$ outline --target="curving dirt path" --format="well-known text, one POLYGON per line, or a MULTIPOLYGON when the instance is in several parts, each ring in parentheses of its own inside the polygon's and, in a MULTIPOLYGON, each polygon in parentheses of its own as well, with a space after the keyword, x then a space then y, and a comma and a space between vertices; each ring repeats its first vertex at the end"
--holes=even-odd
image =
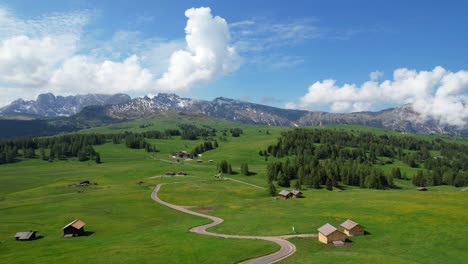
POLYGON ((157 194, 163 184, 158 184, 156 186, 151 194, 151 198, 155 201, 163 205, 176 210, 189 214, 209 219, 214 222, 207 224, 191 228, 190 232, 211 236, 225 238, 248 239, 270 241, 280 245, 280 250, 271 254, 241 262, 243 264, 265 264, 277 262, 293 254, 296 250, 295 245, 285 239, 287 238, 298 237, 316 237, 316 234, 306 235, 292 235, 275 237, 273 236, 248 236, 234 235, 220 234, 207 231, 208 228, 221 224, 224 220, 218 217, 208 215, 192 211, 182 206, 174 205, 160 199, 157 194))

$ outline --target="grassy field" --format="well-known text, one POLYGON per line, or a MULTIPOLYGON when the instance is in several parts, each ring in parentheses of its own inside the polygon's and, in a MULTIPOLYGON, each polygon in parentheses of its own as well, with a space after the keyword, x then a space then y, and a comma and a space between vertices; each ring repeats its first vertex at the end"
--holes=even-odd
MULTIPOLYGON (((150 140, 161 152, 149 154, 143 150, 131 150, 120 144, 107 144, 94 147, 102 156, 102 164, 72 160, 51 162, 31 160, 0 166, 0 254, 3 263, 136 263, 233 263, 278 250, 275 244, 262 241, 234 240, 208 237, 190 233, 188 228, 208 222, 207 220, 172 210, 156 203, 149 198, 153 186, 161 182, 178 183, 163 185, 159 197, 169 202, 182 205, 201 207, 210 214, 223 218, 225 222, 211 230, 222 233, 249 235, 277 235, 290 234, 293 226, 298 233, 315 233, 317 228, 327 222, 337 226, 349 217, 365 226, 370 234, 365 236, 352 238, 352 242, 346 248, 335 248, 321 244, 314 239, 291 239, 299 251, 281 263, 343 262, 351 263, 464 263, 468 256, 465 238, 468 231, 468 192, 449 186, 429 187, 429 192, 417 192, 409 181, 395 180, 400 189, 381 191, 347 187, 344 191, 304 190, 305 199, 278 200, 268 196, 265 190, 232 181, 214 179, 217 161, 227 159, 238 172, 241 163, 247 162, 254 176, 232 175, 231 178, 266 187, 265 172, 267 162, 257 152, 274 142, 284 128, 270 128, 211 121, 210 125, 223 128, 242 127, 245 133, 238 138, 228 137, 228 142, 219 142, 220 148, 202 154, 204 162, 186 161, 182 164, 171 164, 169 154, 176 151, 190 150, 202 141, 183 141, 177 137, 167 140, 150 140), (87 223, 86 230, 94 233, 88 236, 76 238, 61 238, 61 227, 78 217, 87 223), (17 242, 12 238, 16 231, 38 230, 45 238, 29 242, 17 242), (170 171, 182 171, 190 173, 188 177, 150 178, 170 171), (67 187, 82 180, 89 180, 99 184, 86 187, 67 187)), ((152 119, 134 122, 92 129, 85 132, 99 132, 153 130, 175 127, 173 122, 161 124, 152 119), (154 123, 151 127, 139 128, 141 123, 154 123)), ((413 171, 404 164, 398 164, 411 176, 413 171)), ((180 123, 188 122, 182 116, 180 123)))

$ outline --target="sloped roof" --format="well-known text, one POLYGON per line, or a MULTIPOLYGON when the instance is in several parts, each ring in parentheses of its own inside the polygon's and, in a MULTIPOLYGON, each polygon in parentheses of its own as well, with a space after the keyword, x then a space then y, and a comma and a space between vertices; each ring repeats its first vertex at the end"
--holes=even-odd
POLYGON ((291 194, 291 192, 284 190, 283 190, 279 192, 279 195, 286 196, 287 196, 291 194))
POLYGON ((78 219, 75 219, 75 220, 63 227, 63 229, 64 229, 70 226, 74 227, 76 229, 80 229, 84 226, 85 226, 86 223, 78 219))
POLYGON ((338 230, 338 229, 331 225, 331 224, 328 223, 324 225, 318 229, 319 232, 326 236, 327 236, 334 232, 338 230))
POLYGON ((27 231, 29 232, 18 232, 15 234, 15 238, 19 239, 20 240, 28 240, 35 235, 36 232, 32 231, 27 231))
POLYGON ((349 219, 347 220, 341 224, 342 227, 348 230, 349 230, 357 226, 358 224, 359 226, 359 224, 349 219))
POLYGON ((303 193, 297 190, 293 190, 292 193, 294 195, 298 195, 303 193))

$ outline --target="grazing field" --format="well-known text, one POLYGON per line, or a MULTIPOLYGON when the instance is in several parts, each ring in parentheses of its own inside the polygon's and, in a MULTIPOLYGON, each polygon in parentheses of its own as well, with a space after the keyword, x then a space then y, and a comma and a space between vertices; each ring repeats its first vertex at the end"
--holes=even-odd
MULTIPOLYGON (((206 223, 208 220, 178 212, 155 203, 149 196, 156 183, 166 182, 159 194, 160 198, 174 204, 189 206, 204 213, 224 218, 225 222, 211 230, 220 233, 244 235, 291 235, 293 225, 297 233, 316 233, 316 229, 327 222, 336 226, 350 217, 367 228, 368 235, 351 238, 352 242, 343 248, 334 248, 309 238, 295 238, 290 240, 297 246, 297 252, 280 263, 318 263, 322 262, 371 263, 464 263, 468 257, 466 242, 468 215, 468 191, 450 186, 429 187, 429 192, 417 192, 410 181, 395 180, 396 185, 401 188, 382 191, 347 187, 343 190, 307 189, 303 191, 306 198, 283 200, 270 197, 266 190, 235 181, 215 179, 216 163, 224 159, 232 164, 234 171, 239 172, 241 163, 248 163, 253 176, 235 174, 227 177, 266 188, 266 164, 275 159, 270 156, 267 162, 258 152, 274 142, 284 128, 238 125, 245 130, 239 138, 228 137, 228 141, 219 142, 219 148, 202 154, 203 163, 188 161, 178 164, 168 154, 182 150, 190 151, 203 141, 182 140, 178 137, 166 140, 149 139, 161 152, 153 153, 125 148, 123 144, 109 143, 94 147, 101 155, 103 163, 79 162, 73 159, 53 162, 30 160, 0 166, 0 254, 4 263, 148 263, 234 263, 273 252, 279 248, 270 242, 214 238, 190 233, 189 228, 206 223), (61 238, 62 227, 77 217, 87 223, 85 230, 93 233, 88 236, 76 238, 61 238), (45 237, 35 241, 19 242, 13 240, 14 232, 36 230, 45 237), (154 178, 168 171, 186 171, 189 176, 154 178), (68 187, 84 180, 98 183, 85 187, 68 187)), ((405 165, 397 163, 383 166, 385 170, 398 165, 411 176, 417 172, 405 165)), ((139 132, 141 123, 124 124, 114 130, 120 132, 128 127, 139 132)), ((88 131, 113 132, 108 127, 88 131)), ((144 130, 161 130, 157 124, 144 130)), ((236 127, 231 123, 223 123, 223 128, 236 127)), ((173 128, 174 124, 166 124, 163 128, 173 128)))

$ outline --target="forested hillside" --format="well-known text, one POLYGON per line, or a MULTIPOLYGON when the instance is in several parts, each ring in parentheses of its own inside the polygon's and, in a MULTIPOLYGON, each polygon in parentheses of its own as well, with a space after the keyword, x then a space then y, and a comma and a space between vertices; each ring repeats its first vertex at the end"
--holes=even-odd
POLYGON ((303 184, 311 187, 320 188, 320 185, 325 185, 329 190, 342 184, 377 189, 393 188, 393 178, 408 178, 402 174, 400 168, 385 172, 384 167, 399 160, 410 167, 420 169, 413 179, 413 184, 417 186, 453 185, 458 187, 468 185, 468 146, 454 143, 447 143, 441 139, 437 139, 430 141, 418 139, 410 136, 396 136, 382 135, 378 136, 369 132, 355 132, 325 129, 295 129, 283 132, 275 144, 268 146, 267 150, 261 151, 260 155, 284 158, 279 161, 269 164, 267 176, 269 182, 277 181, 279 186, 289 186, 292 179, 298 179, 296 188, 303 184))

